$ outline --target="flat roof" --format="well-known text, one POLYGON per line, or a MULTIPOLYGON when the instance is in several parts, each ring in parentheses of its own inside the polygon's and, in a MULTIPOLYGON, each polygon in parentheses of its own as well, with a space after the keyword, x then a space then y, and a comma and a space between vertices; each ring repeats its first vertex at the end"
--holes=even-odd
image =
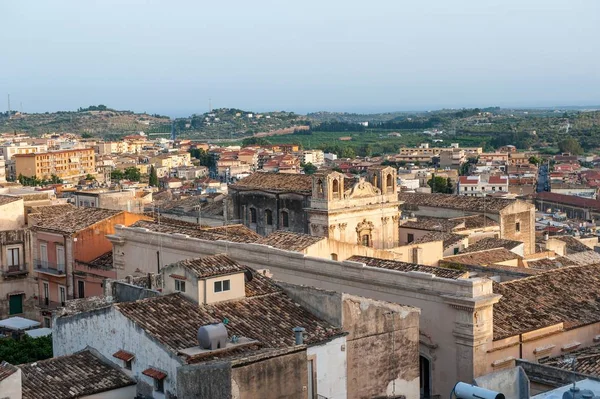
POLYGON ((52 333, 52 329, 50 328, 35 328, 37 329, 32 329, 25 332, 27 335, 33 338, 37 338, 51 335, 52 333))
POLYGON ((25 330, 40 326, 42 324, 36 321, 16 316, 17 317, 11 317, 0 321, 0 328, 3 328, 15 331, 25 330))

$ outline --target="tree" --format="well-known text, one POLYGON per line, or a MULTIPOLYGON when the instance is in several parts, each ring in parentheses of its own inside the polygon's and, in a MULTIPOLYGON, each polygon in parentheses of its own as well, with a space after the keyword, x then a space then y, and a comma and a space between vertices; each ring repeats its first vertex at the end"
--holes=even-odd
POLYGON ((82 133, 81 136, 82 139, 86 139, 94 137, 89 133, 82 133))
POLYGON ((578 141, 574 138, 571 137, 560 141, 558 144, 559 151, 563 153, 569 153, 573 155, 579 155, 583 153, 583 149, 578 141))
POLYGON ((149 185, 153 187, 157 187, 158 185, 158 178, 156 170, 153 164, 150 168, 149 179, 149 185))
POLYGON ((0 361, 5 361, 14 365, 33 362, 50 358, 53 356, 52 341, 51 336, 32 338, 26 335, 25 335, 19 339, 5 338, 0 339, 0 361))
POLYGON ((341 155, 342 158, 355 158, 356 156, 356 154, 353 148, 348 146, 343 148, 341 155))
POLYGON ((213 168, 215 165, 214 158, 204 150, 202 149, 194 148, 189 151, 192 157, 196 158, 200 161, 200 165, 205 166, 209 168, 213 168))
POLYGON ((427 183, 429 187, 431 187, 433 193, 441 193, 452 194, 452 186, 449 178, 446 178, 439 176, 432 175, 432 179, 430 179, 427 183))
POLYGON ((301 168, 302 167, 305 174, 310 175, 314 174, 318 169, 316 166, 309 162, 305 164, 301 164, 301 168))
POLYGON ((96 179, 96 177, 90 174, 87 174, 85 178, 85 180, 95 181, 96 179))
POLYGON ((542 159, 538 157, 534 156, 531 156, 529 159, 529 163, 534 165, 538 166, 542 163, 542 159))
POLYGON ((124 179, 124 176, 123 171, 119 170, 120 169, 116 169, 111 172, 111 179, 114 180, 118 181, 124 179))
POLYGON ((133 181, 140 181, 141 175, 140 170, 133 166, 131 167, 127 167, 123 173, 124 177, 128 180, 133 181))

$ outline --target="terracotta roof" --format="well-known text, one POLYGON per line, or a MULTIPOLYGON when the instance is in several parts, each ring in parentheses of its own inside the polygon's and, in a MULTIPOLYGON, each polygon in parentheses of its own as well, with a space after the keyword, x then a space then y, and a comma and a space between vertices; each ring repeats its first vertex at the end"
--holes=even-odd
POLYGON ((470 245, 459 253, 463 254, 466 253, 484 251, 492 249, 500 248, 504 248, 508 250, 511 250, 523 244, 522 242, 518 241, 496 238, 491 237, 487 237, 480 240, 470 245))
POLYGON ((89 262, 90 266, 108 267, 112 268, 113 266, 113 252, 109 251, 89 262))
POLYGON ((2 381, 17 371, 18 369, 17 367, 5 361, 1 361, 3 362, 0 362, 0 382, 2 381))
POLYGON ((22 199, 21 197, 6 195, 0 195, 0 206, 1 206, 14 202, 18 201, 22 199))
POLYGON ((58 216, 50 218, 38 219, 32 220, 34 224, 33 228, 37 230, 47 230, 58 231, 66 233, 74 233, 80 231, 97 223, 117 215, 124 212, 121 211, 97 208, 73 208, 72 210, 65 212, 58 216))
POLYGON ((424 206, 441 208, 462 210, 464 211, 498 213, 505 208, 515 203, 516 200, 499 198, 462 196, 450 194, 409 193, 399 193, 399 200, 404 202, 404 207, 413 207, 424 206))
POLYGON ((541 192, 533 195, 534 199, 542 201, 546 201, 586 209, 592 209, 600 212, 600 200, 589 199, 577 196, 560 194, 556 193, 546 192, 541 192))
POLYGON ((494 305, 494 339, 499 339, 530 331, 562 322, 567 330, 600 321, 600 301, 596 300, 600 295, 600 264, 593 265, 566 267, 549 271, 527 278, 509 281, 498 284, 494 283, 494 292, 503 295, 499 302, 494 305))
POLYGON ((199 278, 205 278, 235 273, 240 273, 245 271, 245 268, 224 254, 220 254, 212 256, 206 256, 201 258, 191 259, 186 259, 169 265, 164 268, 164 270, 173 267, 181 266, 189 270, 199 278))
POLYGON ((305 194, 310 194, 312 191, 312 177, 308 175, 300 174, 257 172, 239 181, 235 184, 229 186, 230 189, 241 190, 260 190, 284 192, 299 192, 305 194))
POLYGON ((115 353, 112 356, 116 358, 127 362, 133 360, 135 357, 135 355, 131 353, 121 350, 120 350, 115 353))
POLYGON ((591 248, 584 244, 576 238, 572 236, 565 235, 563 236, 552 236, 551 238, 560 240, 566 243, 567 254, 572 254, 582 252, 586 252, 592 250, 591 248))
POLYGON ((445 257, 443 261, 447 263, 460 264, 484 266, 492 265, 496 263, 522 258, 522 257, 504 248, 494 249, 467 253, 445 257))
POLYGON ((233 225, 203 228, 201 227, 196 228, 169 224, 160 223, 152 221, 138 221, 130 227, 141 227, 152 231, 171 234, 175 233, 184 234, 194 238, 206 240, 221 240, 226 241, 252 243, 257 241, 263 237, 243 225, 233 225))
POLYGON ((118 367, 112 365, 105 359, 101 359, 90 351, 86 350, 72 355, 53 358, 21 366, 22 374, 22 385, 23 399, 56 398, 64 399, 81 397, 137 384, 134 380, 121 371, 118 367))
POLYGON ((167 374, 161 371, 154 368, 149 368, 143 371, 142 370, 142 374, 158 380, 162 380, 166 378, 167 374))
POLYGON ((449 232, 431 231, 426 234, 420 238, 416 239, 413 244, 423 243, 437 241, 443 241, 443 245, 444 249, 445 249, 461 241, 467 237, 465 236, 449 232))
POLYGON ((419 272, 430 273, 438 277, 444 278, 455 279, 462 278, 465 274, 465 272, 451 269, 410 263, 384 259, 355 255, 347 259, 349 261, 363 263, 368 266, 375 267, 404 272, 416 271, 419 272))
POLYGON ((577 265, 582 266, 591 264, 600 263, 600 254, 592 250, 590 250, 583 252, 579 252, 565 255, 565 258, 577 265))
MULTIPOLYGON (((500 226, 498 222, 486 216, 482 215, 471 215, 473 216, 468 216, 449 219, 455 221, 460 221, 465 223, 464 229, 468 230, 480 228, 500 226)), ((459 228, 457 231, 464 230, 459 228)))
POLYGON ((325 237, 318 237, 305 234, 283 231, 277 231, 255 242, 258 244, 268 245, 277 248, 285 250, 300 252, 318 242, 325 239, 325 237))
MULTIPOLYGON (((322 320, 291 300, 279 289, 271 293, 235 300, 219 302, 208 305, 199 305, 190 301, 179 293, 151 298, 133 302, 115 304, 117 310, 134 322, 148 334, 173 351, 177 352, 197 345, 197 331, 200 326, 228 319, 227 327, 229 334, 257 340, 263 346, 271 348, 286 348, 294 345, 294 335, 291 330, 298 325, 306 329, 305 341, 308 345, 323 341, 343 333, 340 329, 322 320)), ((226 351, 219 354, 212 354, 211 358, 218 356, 228 357, 232 354, 226 351)))
POLYGON ((568 354, 546 359, 540 359, 540 363, 545 365, 563 369, 572 370, 572 365, 564 360, 568 359, 576 358, 576 372, 596 377, 600 377, 600 345, 596 345, 569 352, 568 354))
POLYGON ((448 232, 453 230, 463 222, 450 219, 441 218, 433 217, 425 217, 419 216, 416 221, 409 220, 401 222, 400 228, 407 228, 423 230, 439 231, 443 231, 448 232))
POLYGON ((553 259, 547 258, 535 260, 528 260, 527 263, 528 267, 530 268, 542 270, 551 270, 568 266, 572 266, 576 264, 576 263, 565 257, 559 256, 553 259))

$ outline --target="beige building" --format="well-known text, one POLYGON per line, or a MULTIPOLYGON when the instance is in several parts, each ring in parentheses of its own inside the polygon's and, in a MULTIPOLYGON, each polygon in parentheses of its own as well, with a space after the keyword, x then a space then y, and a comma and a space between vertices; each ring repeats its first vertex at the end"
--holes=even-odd
POLYGON ((319 173, 313 175, 313 185, 308 216, 311 234, 315 236, 325 236, 335 240, 347 243, 357 244, 378 249, 388 249, 398 246, 398 233, 397 228, 400 215, 397 194, 396 169, 390 167, 373 167, 368 169, 368 181, 362 178, 348 187, 345 183, 345 176, 339 172, 319 173))
POLYGON ((444 194, 433 194, 401 193, 399 196, 404 212, 418 217, 425 216, 450 219, 476 215, 483 215, 499 224, 499 238, 524 242, 524 255, 535 253, 535 210, 534 205, 523 201, 488 197, 472 197, 444 194))
POLYGON ((23 142, 15 144, 6 144, 0 145, 0 156, 4 157, 5 161, 11 161, 14 155, 29 154, 48 152, 48 145, 29 145, 23 142))
POLYGON ((22 175, 28 177, 36 177, 42 179, 49 179, 53 174, 63 179, 77 178, 96 173, 94 149, 89 148, 83 149, 76 149, 38 153, 14 155, 16 176, 22 175))

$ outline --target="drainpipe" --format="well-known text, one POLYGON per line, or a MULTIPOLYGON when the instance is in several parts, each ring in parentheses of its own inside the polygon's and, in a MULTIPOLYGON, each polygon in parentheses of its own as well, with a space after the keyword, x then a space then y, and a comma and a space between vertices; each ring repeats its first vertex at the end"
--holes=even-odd
MULTIPOLYGON (((65 291, 66 296, 65 301, 68 300, 69 283, 68 266, 67 258, 68 254, 67 249, 67 235, 64 235, 63 238, 64 251, 65 271, 65 286, 66 293, 65 291)), ((72 247, 71 253, 72 252, 71 260, 73 263, 74 247, 72 247)), ((72 269, 71 274, 71 275, 74 280, 74 274, 72 269)), ((73 286, 74 288, 74 283, 73 286)))
POLYGON ((157 261, 157 273, 160 273, 160 251, 156 251, 157 261))
POLYGON ((292 329, 295 335, 295 345, 303 345, 303 333, 305 330, 305 328, 301 327, 296 327, 292 329))
POLYGON ((522 359, 523 359, 523 341, 522 334, 519 334, 519 358, 522 359))

